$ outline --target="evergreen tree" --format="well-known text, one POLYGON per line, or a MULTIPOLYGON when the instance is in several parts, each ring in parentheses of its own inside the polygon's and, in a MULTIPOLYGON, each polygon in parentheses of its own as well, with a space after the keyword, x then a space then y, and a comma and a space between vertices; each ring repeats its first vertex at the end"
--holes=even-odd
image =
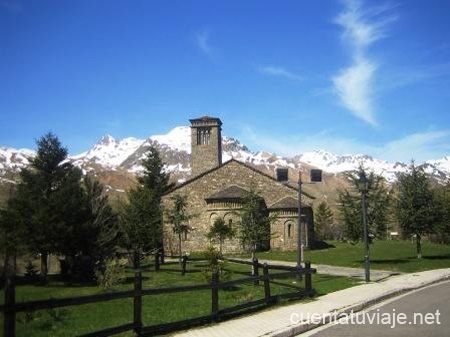
POLYGON ((175 183, 170 183, 170 174, 164 171, 164 164, 161 159, 159 152, 155 146, 150 146, 145 156, 141 163, 143 167, 143 174, 137 178, 139 184, 146 189, 154 191, 155 195, 160 198, 174 187, 175 183))
POLYGON ((410 172, 398 175, 398 196, 396 206, 396 213, 399 223, 404 234, 416 235, 416 245, 418 258, 422 258, 422 245, 421 243, 423 235, 431 233, 435 230, 434 225, 437 220, 436 213, 436 206, 433 193, 428 179, 423 170, 418 168, 412 163, 410 168, 410 172))
POLYGON ((175 186, 169 182, 171 176, 164 171, 164 165, 161 160, 158 151, 155 147, 151 146, 141 163, 144 169, 142 174, 138 178, 138 186, 127 192, 127 201, 123 206, 120 216, 120 220, 123 246, 131 252, 135 261, 138 256, 144 252, 161 247, 163 239, 162 217, 161 204, 161 197, 175 186))
POLYGON ((436 213, 437 220, 436 225, 436 231, 439 236, 441 243, 450 244, 450 180, 443 186, 439 186, 434 190, 436 205, 435 209, 436 213))
POLYGON ((342 222, 342 227, 343 233, 346 239, 355 242, 361 240, 363 237, 363 229, 360 196, 353 191, 346 190, 338 191, 339 195, 339 210, 342 222))
POLYGON ((389 219, 391 199, 391 190, 387 187, 383 178, 371 172, 368 175, 361 166, 359 172, 347 175, 351 185, 351 189, 339 190, 339 209, 343 224, 343 229, 345 237, 352 241, 357 241, 363 239, 362 211, 361 202, 361 193, 359 190, 359 178, 362 173, 367 177, 366 206, 367 221, 370 237, 385 237, 389 219))
POLYGON ((37 154, 31 161, 30 167, 21 171, 21 181, 17 187, 17 191, 11 202, 11 207, 17 219, 25 229, 24 240, 30 252, 41 254, 41 275, 44 279, 47 274, 47 256, 51 253, 57 253, 71 256, 76 253, 77 248, 73 239, 73 234, 80 223, 84 222, 83 191, 80 185, 81 171, 67 162, 67 149, 63 147, 57 137, 49 132, 37 141, 37 154))
POLYGON ((193 214, 189 214, 187 210, 187 197, 179 194, 175 194, 170 198, 173 204, 172 208, 167 210, 167 216, 168 222, 172 224, 174 233, 178 236, 178 250, 181 257, 182 254, 182 236, 187 234, 190 230, 189 224, 189 220, 195 216, 193 214))
POLYGON ((315 223, 315 235, 318 240, 322 240, 333 239, 335 234, 333 214, 326 202, 321 202, 316 208, 314 225, 315 223))
POLYGON ((84 180, 83 184, 86 195, 86 206, 88 215, 88 219, 83 225, 83 239, 80 243, 80 248, 85 255, 91 256, 94 262, 103 269, 105 261, 113 256, 116 251, 119 235, 119 231, 117 217, 109 203, 108 197, 105 192, 102 184, 88 175, 84 180))
POLYGON ((16 270, 16 259, 17 255, 25 251, 25 248, 23 244, 24 228, 18 220, 17 222, 17 217, 14 213, 14 211, 11 206, 11 201, 14 190, 12 186, 9 193, 9 198, 4 208, 0 209, 0 255, 3 262, 3 267, 1 270, 0 280, 4 277, 10 277, 14 275, 16 270))
POLYGON ((120 213, 120 220, 121 244, 131 255, 136 267, 139 258, 143 253, 148 252, 153 249, 159 248, 163 235, 161 220, 161 210, 158 202, 158 198, 153 191, 147 190, 141 187, 137 187, 127 192, 127 199, 123 204, 120 213))
POLYGON ((225 223, 224 219, 219 217, 220 218, 216 218, 208 233, 206 235, 207 238, 213 241, 215 241, 219 243, 219 253, 222 254, 222 250, 223 244, 226 239, 230 239, 234 237, 235 233, 235 232, 230 226, 225 223))
POLYGON ((253 259, 256 251, 260 248, 266 246, 270 239, 271 234, 270 231, 271 224, 276 220, 276 216, 273 215, 269 216, 264 201, 256 191, 252 188, 244 200, 240 214, 240 238, 241 238, 244 250, 250 251, 253 259))
POLYGON ((85 230, 86 224, 89 220, 90 215, 86 203, 86 196, 82 184, 82 174, 81 170, 70 165, 70 169, 67 173, 65 177, 61 179, 59 188, 53 191, 52 199, 55 199, 49 204, 58 206, 58 210, 55 215, 55 225, 51 225, 54 231, 52 244, 53 248, 51 252, 64 256, 67 261, 72 262, 76 256, 83 253, 83 246, 88 237, 85 237, 92 234, 85 230))

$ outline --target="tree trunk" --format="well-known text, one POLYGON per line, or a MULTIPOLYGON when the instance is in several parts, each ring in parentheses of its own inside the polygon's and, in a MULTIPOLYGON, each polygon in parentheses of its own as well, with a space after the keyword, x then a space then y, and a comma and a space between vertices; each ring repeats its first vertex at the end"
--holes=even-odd
POLYGON ((45 280, 47 279, 48 271, 48 267, 47 263, 48 255, 47 253, 41 253, 41 269, 40 271, 41 277, 44 281, 45 280))
POLYGON ((179 257, 180 265, 182 265, 182 236, 181 231, 179 234, 178 232, 178 237, 179 241, 178 244, 179 248, 178 246, 179 253, 180 259, 179 257))
POLYGON ((255 245, 253 245, 252 248, 251 254, 252 270, 251 268, 252 272, 252 276, 256 275, 255 274, 255 270, 253 262, 254 262, 255 258, 255 254, 256 248, 255 250, 255 245))
POLYGON ((133 254, 133 268, 135 269, 139 269, 140 267, 140 255, 138 251, 134 251, 133 254))
POLYGON ((417 256, 419 259, 422 258, 422 250, 421 239, 421 235, 417 234, 416 233, 416 238, 417 252, 417 256))
POLYGON ((6 254, 4 264, 4 275, 5 279, 8 278, 14 277, 16 273, 16 252, 14 251, 8 251, 6 254))

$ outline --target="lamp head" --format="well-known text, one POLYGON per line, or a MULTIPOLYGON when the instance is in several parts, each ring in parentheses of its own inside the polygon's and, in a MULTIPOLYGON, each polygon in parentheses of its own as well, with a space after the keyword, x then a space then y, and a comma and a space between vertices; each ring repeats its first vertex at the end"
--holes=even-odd
POLYGON ((368 180, 364 171, 360 171, 359 174, 358 185, 358 189, 362 192, 366 192, 368 189, 368 180))

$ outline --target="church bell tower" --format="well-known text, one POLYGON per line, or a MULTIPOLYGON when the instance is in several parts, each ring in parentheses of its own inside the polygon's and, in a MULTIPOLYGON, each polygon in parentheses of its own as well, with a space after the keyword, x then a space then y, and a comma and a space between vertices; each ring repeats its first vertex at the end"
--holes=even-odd
POLYGON ((200 118, 190 120, 191 124, 191 165, 193 177, 206 171, 216 167, 222 164, 222 144, 221 129, 222 123, 219 118, 205 116, 200 118))

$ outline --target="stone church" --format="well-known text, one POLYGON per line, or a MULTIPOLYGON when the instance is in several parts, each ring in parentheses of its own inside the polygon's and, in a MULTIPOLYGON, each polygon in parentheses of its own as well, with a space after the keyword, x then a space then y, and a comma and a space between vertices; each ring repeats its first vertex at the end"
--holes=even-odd
MULTIPOLYGON (((192 177, 186 181, 178 185, 162 198, 165 209, 172 207, 170 197, 175 194, 187 195, 188 212, 195 215, 189 222, 190 231, 183 237, 183 251, 188 252, 205 250, 209 243, 205 235, 216 218, 221 217, 239 233, 239 214, 244 198, 251 188, 255 189, 263 199, 269 214, 276 214, 277 217, 271 228, 270 249, 287 250, 294 250, 297 246, 298 189, 274 172, 273 176, 263 172, 248 164, 232 159, 226 162, 222 163, 222 144, 221 129, 222 123, 219 118, 205 116, 197 119, 191 119, 191 159, 192 177)), ((314 243, 314 227, 311 201, 315 198, 303 192, 302 199, 302 219, 306 245, 311 247, 314 243)), ((172 225, 164 221, 164 243, 166 253, 177 253, 177 239, 173 232, 172 225)), ((237 238, 227 240, 224 244, 223 248, 225 252, 238 252, 243 250, 237 234, 237 238)))

